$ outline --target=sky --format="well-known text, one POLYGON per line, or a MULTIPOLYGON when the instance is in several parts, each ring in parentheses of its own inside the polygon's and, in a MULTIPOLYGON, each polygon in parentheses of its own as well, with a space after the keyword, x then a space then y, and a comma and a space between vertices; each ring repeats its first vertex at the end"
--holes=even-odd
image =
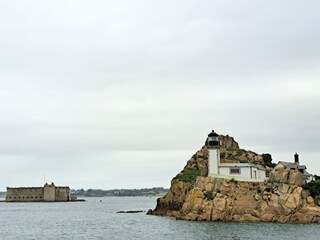
POLYGON ((40 186, 47 182, 53 182, 57 185, 67 185, 74 189, 85 188, 115 189, 119 188, 169 187, 171 179, 180 171, 195 152, 202 147, 208 133, 213 129, 220 134, 233 136, 242 148, 261 153, 271 153, 274 162, 293 161, 294 152, 299 153, 301 163, 306 165, 309 172, 320 176, 320 60, 319 1, 271 0, 239 0, 235 1, 197 0, 154 1, 150 0, 87 1, 83 0, 28 1, 20 0, 1 0, 0 8, 0 191, 4 191, 7 187, 40 186))

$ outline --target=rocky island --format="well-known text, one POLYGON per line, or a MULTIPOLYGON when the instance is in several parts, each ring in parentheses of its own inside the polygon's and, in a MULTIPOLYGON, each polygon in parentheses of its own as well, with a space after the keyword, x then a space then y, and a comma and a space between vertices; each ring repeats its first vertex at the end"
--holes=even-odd
POLYGON ((263 222, 294 223, 320 223, 320 202, 319 197, 306 186, 306 181, 305 177, 301 172, 284 167, 274 168, 270 154, 259 154, 239 148, 238 144, 232 137, 228 136, 218 135, 218 166, 229 166, 230 174, 236 173, 241 174, 234 169, 236 165, 243 173, 246 168, 252 170, 246 180, 229 176, 219 176, 219 170, 213 169, 218 172, 211 175, 210 170, 212 168, 211 164, 209 134, 204 146, 192 156, 182 171, 177 176, 172 179, 170 189, 168 193, 162 197, 157 199, 157 204, 155 210, 149 210, 148 214, 173 217, 184 220, 207 221, 263 222), (267 178, 259 180, 256 174, 253 178, 252 172, 255 168, 264 170, 267 178))

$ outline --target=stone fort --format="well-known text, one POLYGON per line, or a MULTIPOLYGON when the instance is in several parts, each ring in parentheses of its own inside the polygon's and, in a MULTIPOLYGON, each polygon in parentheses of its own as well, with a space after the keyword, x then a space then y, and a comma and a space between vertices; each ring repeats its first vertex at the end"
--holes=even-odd
POLYGON ((54 183, 48 184, 47 183, 42 187, 23 187, 15 188, 7 187, 6 199, 4 200, 7 202, 62 202, 69 201, 71 200, 70 195, 70 188, 65 186, 55 186, 54 183))

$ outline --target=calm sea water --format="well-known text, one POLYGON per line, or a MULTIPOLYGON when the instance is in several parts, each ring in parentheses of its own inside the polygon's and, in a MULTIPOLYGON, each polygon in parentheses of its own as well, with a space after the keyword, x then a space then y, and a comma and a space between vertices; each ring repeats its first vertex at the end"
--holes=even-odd
POLYGON ((156 198, 139 197, 110 197, 106 198, 88 198, 86 202, 60 203, 0 203, 0 239, 29 239, 127 239, 198 239, 270 239, 274 240, 279 239, 320 239, 320 224, 283 224, 261 223, 257 224, 249 223, 198 222, 180 221, 170 218, 149 216, 144 213, 130 214, 117 214, 116 211, 127 210, 147 210, 155 207, 156 203, 156 198))

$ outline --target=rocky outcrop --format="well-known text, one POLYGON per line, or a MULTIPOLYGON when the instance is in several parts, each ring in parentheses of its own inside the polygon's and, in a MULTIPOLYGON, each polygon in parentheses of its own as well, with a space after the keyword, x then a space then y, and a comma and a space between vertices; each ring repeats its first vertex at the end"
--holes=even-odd
POLYGON ((293 185, 302 186, 302 185, 304 182, 304 177, 297 171, 290 170, 290 169, 279 168, 270 172, 269 177, 269 182, 276 183, 283 183, 293 185))
POLYGON ((174 217, 178 219, 204 221, 225 221, 248 222, 268 222, 291 223, 320 223, 320 208, 317 200, 312 197, 307 190, 302 189, 303 177, 299 172, 285 169, 280 169, 270 172, 270 177, 268 182, 243 182, 232 180, 209 177, 207 177, 207 164, 208 152, 205 145, 188 162, 184 170, 175 177, 171 182, 171 187, 168 193, 157 200, 157 205, 155 209, 148 212, 149 214, 174 217))
POLYGON ((284 183, 262 183, 240 182, 224 179, 220 179, 209 177, 203 177, 199 176, 192 187, 176 180, 172 183, 172 187, 167 195, 158 199, 156 210, 148 212, 150 214, 174 217, 185 220, 210 221, 226 221, 249 222, 268 222, 291 223, 320 223, 320 208, 315 203, 313 198, 301 186, 284 183))
POLYGON ((234 138, 228 135, 224 136, 225 135, 221 135, 220 134, 219 139, 221 143, 221 147, 226 149, 230 148, 231 149, 239 149, 239 145, 234 139, 234 138))

